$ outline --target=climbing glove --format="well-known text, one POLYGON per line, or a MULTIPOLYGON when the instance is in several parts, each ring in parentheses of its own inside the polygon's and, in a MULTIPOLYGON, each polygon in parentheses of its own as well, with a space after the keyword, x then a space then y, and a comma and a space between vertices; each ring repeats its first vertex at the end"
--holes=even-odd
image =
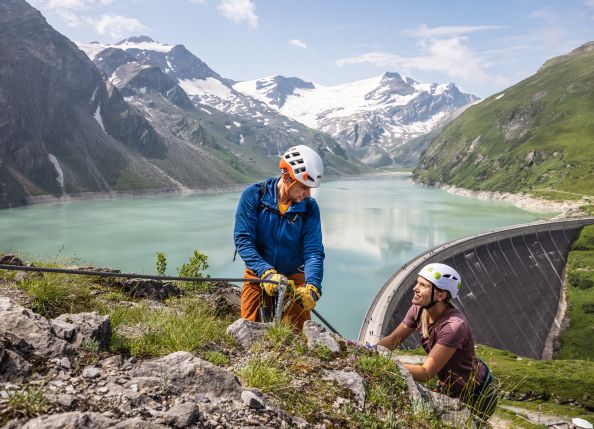
MULTIPOLYGON (((278 273, 275 269, 269 269, 264 272, 261 277, 263 279, 270 280, 278 282, 285 281, 283 282, 288 282, 287 277, 283 275, 278 273)), ((275 295, 276 291, 278 287, 278 284, 270 283, 262 283, 264 289, 267 295, 271 296, 275 295)))
POLYGON ((303 287, 296 288, 295 291, 296 300, 300 302, 305 311, 311 311, 315 306, 321 295, 317 287, 311 284, 307 284, 303 287))

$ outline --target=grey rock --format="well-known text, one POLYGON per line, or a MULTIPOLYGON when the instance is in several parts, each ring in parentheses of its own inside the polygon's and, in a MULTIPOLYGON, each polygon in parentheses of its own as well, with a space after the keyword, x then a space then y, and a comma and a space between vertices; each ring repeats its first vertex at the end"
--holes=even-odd
POLYGON ((244 404, 249 407, 255 409, 261 409, 265 407, 265 406, 262 401, 261 398, 252 391, 248 390, 244 390, 241 395, 241 398, 244 404))
POLYGON ((88 366, 83 369, 82 373, 82 377, 84 378, 91 379, 99 377, 100 373, 100 369, 96 367, 90 366, 88 366))
POLYGON ((62 368, 69 369, 71 368, 71 364, 70 360, 66 357, 62 357, 64 358, 60 359, 59 363, 62 368))
POLYGON ((165 283, 159 280, 134 278, 126 280, 123 284, 124 292, 134 297, 154 299, 161 302, 171 297, 178 297, 182 295, 181 289, 170 283, 165 283))
POLYGON ((23 425, 21 429, 103 429, 112 426, 115 422, 111 419, 99 413, 83 412, 76 411, 51 415, 46 415, 30 420, 23 425))
POLYGON ((143 420, 139 416, 134 418, 127 419, 116 424, 112 429, 167 429, 168 426, 153 422, 143 420))
POLYGON ((199 417, 199 412, 197 404, 194 402, 185 402, 185 403, 174 405, 170 410, 165 413, 163 417, 165 421, 169 424, 177 428, 184 428, 189 426, 193 424, 199 417))
POLYGON ((442 421, 450 424, 455 427, 475 427, 472 422, 472 416, 469 409, 458 399, 449 397, 435 392, 430 392, 431 400, 437 415, 442 421))
POLYGON ((339 385, 352 391, 359 406, 363 406, 366 398, 365 388, 363 379, 357 372, 341 370, 323 370, 323 379, 335 381, 339 385))
POLYGON ((161 386, 165 386, 168 392, 175 394, 202 394, 208 397, 211 401, 216 402, 226 400, 239 401, 242 389, 238 379, 233 374, 187 352, 176 352, 166 356, 144 362, 129 371, 131 377, 130 384, 137 384, 141 390, 149 388, 157 383, 161 386))
POLYGON ((232 336, 244 349, 248 350, 256 343, 261 341, 267 334, 270 324, 266 323, 261 323, 250 321, 240 318, 232 324, 228 326, 226 332, 232 336))
POLYGON ((5 350, 3 358, 0 362, 0 381, 23 381, 29 377, 32 371, 32 365, 17 353, 11 350, 5 350))
POLYGON ((43 396, 48 402, 56 404, 67 410, 71 410, 76 403, 76 397, 71 394, 57 394, 55 395, 51 394, 47 394, 43 396))
POLYGON ((89 313, 63 314, 52 321, 57 322, 65 322, 75 326, 77 332, 73 343, 79 348, 84 341, 96 341, 99 347, 99 351, 107 351, 112 337, 112 330, 110 321, 108 316, 101 316, 94 312, 87 312, 89 313))
POLYGON ((102 368, 107 369, 116 369, 122 366, 123 362, 123 359, 121 355, 114 355, 101 361, 100 364, 102 368))
POLYGON ((59 319, 51 319, 50 323, 56 335, 60 338, 66 341, 71 342, 75 340, 77 333, 77 329, 75 325, 64 321, 59 319))
POLYGON ((24 266, 24 264, 22 260, 14 254, 0 253, 0 264, 5 265, 24 266))
POLYGON ((340 352, 340 345, 338 341, 341 338, 329 331, 324 327, 314 321, 310 320, 304 323, 303 332, 307 341, 308 348, 312 349, 319 346, 324 346, 334 353, 340 352))
POLYGON ((44 359, 49 359, 62 356, 74 352, 68 343, 54 335, 51 325, 47 319, 21 306, 14 304, 7 298, 0 298, 0 335, 10 336, 13 350, 18 342, 18 349, 14 350, 23 354, 25 347, 31 355, 44 359))

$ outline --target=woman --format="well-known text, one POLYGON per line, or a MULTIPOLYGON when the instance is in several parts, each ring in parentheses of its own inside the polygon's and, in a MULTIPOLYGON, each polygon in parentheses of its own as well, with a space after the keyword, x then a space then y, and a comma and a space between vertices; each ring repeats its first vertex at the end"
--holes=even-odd
POLYGON ((469 405, 474 414, 484 420, 488 419, 494 411, 497 401, 491 371, 485 363, 476 357, 472 332, 465 315, 454 307, 451 302, 456 297, 461 286, 461 278, 458 272, 448 265, 432 262, 421 269, 413 290, 412 305, 400 325, 390 334, 380 340, 377 344, 393 350, 417 329, 423 346, 428 355, 423 365, 404 364, 416 381, 425 382, 438 375, 438 391, 449 396, 457 398, 469 405))

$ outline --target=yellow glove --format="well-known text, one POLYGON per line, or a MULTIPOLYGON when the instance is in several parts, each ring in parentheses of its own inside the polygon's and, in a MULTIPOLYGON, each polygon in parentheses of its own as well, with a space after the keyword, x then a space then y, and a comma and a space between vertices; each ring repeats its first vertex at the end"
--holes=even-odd
POLYGON ((295 294, 296 300, 300 302, 305 311, 311 311, 316 305, 317 300, 321 297, 320 293, 317 287, 311 284, 307 284, 306 286, 295 289, 295 294))
MULTIPOLYGON (((269 269, 262 274, 262 279, 270 280, 278 282, 285 281, 283 282, 288 282, 287 277, 283 275, 278 273, 275 269, 269 269)), ((275 295, 278 284, 268 283, 262 283, 264 289, 267 295, 271 296, 275 295)))

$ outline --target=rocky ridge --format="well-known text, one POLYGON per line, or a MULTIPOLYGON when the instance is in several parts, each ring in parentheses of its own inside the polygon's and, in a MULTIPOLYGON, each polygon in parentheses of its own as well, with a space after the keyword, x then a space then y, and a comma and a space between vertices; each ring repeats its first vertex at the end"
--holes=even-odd
MULTIPOLYGON (((109 349, 113 333, 109 316, 92 312, 64 314, 48 319, 21 305, 29 303, 25 297, 13 292, 19 285, 41 275, 27 274, 7 278, 5 272, 0 279, 0 423, 4 429, 81 427, 150 428, 188 427, 221 428, 289 427, 316 428, 344 426, 355 427, 347 418, 321 413, 319 418, 307 420, 282 408, 275 394, 266 394, 241 382, 237 376, 253 359, 266 340, 268 326, 239 319, 226 329, 238 346, 227 352, 230 357, 229 365, 217 366, 191 352, 178 351, 162 356, 147 358, 119 354, 109 349)), ((368 398, 369 380, 356 366, 354 357, 349 350, 357 351, 356 346, 312 321, 306 323, 303 334, 309 351, 325 351, 317 374, 324 382, 335 386, 336 396, 330 396, 332 409, 340 410, 347 406, 353 413, 368 413, 372 404, 368 398)), ((458 401, 440 397, 431 398, 419 390, 404 367, 395 360, 405 380, 405 393, 409 399, 401 412, 414 404, 420 410, 434 409, 440 421, 456 424, 469 419, 469 414, 458 401)), ((219 284, 216 291, 201 296, 219 311, 238 313, 238 290, 219 284)), ((136 278, 125 289, 132 299, 159 285, 136 278)), ((173 285, 162 285, 158 294, 149 296, 153 306, 166 306, 166 297, 180 295, 173 285)), ((19 265, 24 263, 13 255, 1 254, 0 262, 19 265)), ((308 386, 308 376, 304 374, 303 387, 308 386)), ((418 416, 420 427, 429 427, 418 416)))

